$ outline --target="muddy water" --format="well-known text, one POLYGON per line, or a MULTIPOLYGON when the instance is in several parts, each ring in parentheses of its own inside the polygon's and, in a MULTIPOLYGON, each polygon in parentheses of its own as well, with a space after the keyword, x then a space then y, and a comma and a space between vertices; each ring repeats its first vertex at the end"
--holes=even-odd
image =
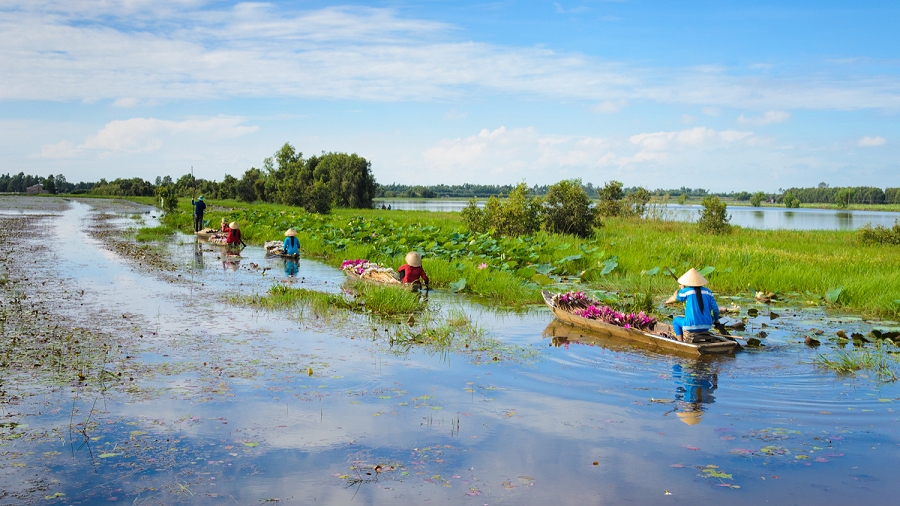
POLYGON ((452 294, 433 292, 429 305, 463 309, 508 347, 496 361, 476 361, 472 355, 392 350, 386 342, 385 324, 342 313, 326 318, 298 310, 267 312, 228 303, 229 297, 263 292, 276 281, 323 290, 340 290, 340 271, 304 258, 296 267, 265 258, 260 248, 247 248, 237 260, 181 236, 169 246, 174 269, 120 256, 89 232, 99 213, 116 213, 105 226, 127 226, 141 209, 91 202, 66 202, 42 220, 47 237, 23 238, 14 248, 23 252, 27 241, 50 243, 54 254, 40 259, 13 254, 9 265, 36 300, 62 300, 53 308, 61 320, 115 335, 129 361, 120 387, 84 392, 75 383, 58 387, 16 387, 30 394, 0 405, 1 420, 20 425, 0 429, 0 504, 249 504, 272 503, 303 504, 635 504, 727 502, 731 504, 895 504, 900 487, 895 476, 900 460, 900 387, 868 376, 841 377, 812 365, 816 353, 832 353, 827 338, 840 328, 847 331, 898 326, 895 322, 871 322, 799 307, 760 306, 737 298, 736 304, 761 310, 744 335, 766 332, 765 347, 730 357, 701 361, 650 353, 554 324, 547 310, 510 314, 488 310, 452 294), (815 351, 801 342, 818 328, 824 345, 815 351))

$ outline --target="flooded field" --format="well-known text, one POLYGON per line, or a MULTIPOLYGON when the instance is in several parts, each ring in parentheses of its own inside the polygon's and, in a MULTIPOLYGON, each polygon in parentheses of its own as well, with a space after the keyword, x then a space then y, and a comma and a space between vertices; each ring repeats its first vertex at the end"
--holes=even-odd
POLYGON ((518 505, 571 504, 896 504, 900 459, 900 387, 887 373, 896 363, 896 355, 880 350, 883 367, 844 376, 815 364, 818 356, 832 357, 840 350, 876 350, 870 342, 838 339, 837 334, 900 330, 899 323, 826 313, 821 308, 720 297, 720 305, 737 307, 732 319, 747 318, 743 337, 758 337, 764 344, 729 357, 702 360, 652 353, 557 323, 545 307, 515 313, 492 309, 450 292, 431 291, 427 305, 441 318, 462 311, 495 343, 493 350, 443 350, 398 345, 392 340, 405 326, 346 312, 325 315, 302 309, 265 311, 234 302, 244 296, 264 293, 275 283, 338 293, 344 280, 341 271, 304 257, 296 265, 266 258, 261 247, 247 247, 239 258, 223 258, 222 251, 182 235, 160 249, 129 243, 120 230, 154 223, 155 210, 121 202, 1 198, 2 247, 0 257, 0 504, 514 504, 518 505), (819 347, 805 345, 807 336, 822 341, 819 347))

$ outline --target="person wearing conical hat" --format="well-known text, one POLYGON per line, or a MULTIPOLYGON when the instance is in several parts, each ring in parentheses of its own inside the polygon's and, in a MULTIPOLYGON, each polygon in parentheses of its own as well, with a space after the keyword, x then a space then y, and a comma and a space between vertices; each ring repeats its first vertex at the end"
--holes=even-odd
POLYGON ((194 229, 196 233, 201 230, 203 222, 203 218, 204 212, 206 208, 206 203, 204 202, 204 198, 201 194, 196 201, 192 199, 191 203, 194 208, 193 219, 194 217, 194 229))
POLYGON ((283 245, 283 250, 285 255, 292 256, 298 256, 299 252, 299 241, 296 236, 297 236, 296 230, 289 228, 285 233, 285 239, 283 245))
POLYGON ((679 289, 664 303, 685 302, 685 316, 673 318, 673 327, 677 341, 684 341, 683 331, 696 332, 707 332, 714 324, 718 323, 720 315, 719 309, 712 292, 705 286, 708 282, 696 269, 692 268, 678 279, 679 289))
POLYGON ((241 232, 239 226, 237 222, 231 222, 229 225, 229 229, 228 235, 226 241, 226 245, 230 247, 237 247, 239 244, 245 247, 247 246, 243 241, 241 236, 241 232))
POLYGON ((427 290, 429 283, 429 279, 422 266, 421 255, 414 251, 407 253, 405 259, 406 263, 399 268, 397 270, 401 277, 401 282, 406 284, 419 283, 421 279, 427 290))

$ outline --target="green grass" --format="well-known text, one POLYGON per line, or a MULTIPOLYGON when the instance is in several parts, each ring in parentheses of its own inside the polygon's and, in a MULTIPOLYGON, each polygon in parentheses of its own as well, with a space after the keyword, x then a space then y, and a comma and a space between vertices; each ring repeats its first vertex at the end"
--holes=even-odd
POLYGON ((848 350, 838 350, 831 356, 817 355, 813 362, 819 366, 846 375, 854 375, 859 371, 870 371, 876 374, 881 381, 896 381, 897 375, 898 361, 896 357, 896 347, 890 344, 877 343, 875 347, 855 348, 848 350))
MULTIPOLYGON (((284 230, 291 226, 298 231, 303 254, 337 267, 344 259, 364 258, 397 268, 402 263, 405 252, 414 249, 423 253, 423 265, 432 281, 431 287, 445 288, 465 278, 465 293, 477 295, 503 305, 540 304, 541 283, 554 283, 549 287, 559 289, 577 288, 652 295, 658 302, 673 292, 677 285, 665 274, 646 275, 656 267, 671 267, 679 275, 689 267, 715 267, 708 279, 714 293, 736 295, 759 291, 775 292, 802 301, 825 304, 824 295, 830 289, 844 287, 833 307, 882 316, 900 315, 900 285, 900 256, 894 246, 861 244, 855 231, 808 231, 735 229, 731 234, 716 236, 701 234, 694 223, 609 217, 593 238, 584 239, 541 232, 526 238, 493 238, 468 234, 458 213, 337 209, 328 216, 310 215, 296 208, 272 204, 249 204, 232 201, 210 201, 206 218, 217 224, 221 217, 240 222, 245 242, 256 244, 283 237, 284 230), (523 266, 550 268, 548 277, 536 276, 523 266), (612 271, 602 275, 604 261, 617 263, 612 271)), ((189 199, 181 199, 179 210, 163 218, 165 223, 186 232, 192 230, 189 199)))
POLYGON ((137 229, 135 236, 135 240, 139 242, 148 242, 165 240, 175 234, 176 230, 172 227, 166 224, 164 224, 154 227, 145 227, 137 229))
POLYGON ((297 288, 274 284, 265 295, 254 295, 241 297, 239 301, 257 307, 272 309, 300 306, 308 307, 321 316, 327 315, 336 309, 372 314, 381 317, 392 318, 420 312, 425 309, 425 303, 421 295, 399 286, 383 286, 360 282, 352 286, 352 295, 327 293, 303 288, 297 288))
POLYGON ((419 292, 413 292, 403 287, 397 286, 379 285, 363 282, 358 282, 353 285, 354 300, 368 311, 381 316, 394 316, 407 315, 422 311, 425 306, 422 296, 419 292))

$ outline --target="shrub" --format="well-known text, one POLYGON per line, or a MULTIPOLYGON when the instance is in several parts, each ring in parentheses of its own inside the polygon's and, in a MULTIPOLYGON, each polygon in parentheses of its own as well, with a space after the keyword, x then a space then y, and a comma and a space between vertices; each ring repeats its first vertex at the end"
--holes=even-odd
POLYGON ((494 197, 489 198, 483 210, 477 210, 477 202, 473 199, 464 210, 463 218, 472 232, 482 232, 491 231, 496 236, 509 236, 513 237, 532 234, 540 229, 541 200, 528 194, 528 186, 523 182, 510 192, 509 197, 505 199, 494 197))
POLYGON ((868 223, 861 228, 858 233, 860 242, 864 244, 883 244, 900 245, 900 221, 896 220, 892 228, 888 228, 882 225, 878 225, 873 227, 868 223))
POLYGON ((617 181, 608 181, 599 192, 599 199, 598 210, 601 215, 606 217, 617 216, 621 215, 623 210, 622 201, 624 194, 622 187, 622 183, 617 181))
POLYGON ((703 209, 699 210, 700 216, 698 223, 701 232, 713 234, 722 234, 730 232, 731 226, 729 222, 731 217, 727 213, 727 205, 717 197, 705 197, 702 202, 703 209))
POLYGON ((841 188, 836 192, 834 199, 835 203, 841 208, 847 208, 851 202, 852 196, 852 190, 849 188, 841 188))
POLYGON ((786 208, 800 208, 800 199, 794 195, 791 191, 786 191, 783 197, 783 202, 786 208))
POLYGON ((647 206, 651 199, 651 195, 649 191, 642 187, 638 187, 635 191, 629 194, 625 199, 625 211, 629 214, 640 217, 643 217, 647 210, 647 206))
POLYGON ((753 207, 760 207, 762 202, 766 199, 765 192, 759 191, 754 193, 750 199, 750 202, 753 207))
POLYGON ((564 180, 550 186, 543 202, 542 212, 544 229, 550 232, 572 234, 581 237, 588 237, 592 235, 594 226, 597 222, 597 212, 587 194, 582 187, 580 179, 564 180))
POLYGON ((170 213, 172 212, 177 208, 178 200, 174 187, 171 185, 162 185, 157 187, 156 192, 157 197, 160 199, 160 204, 165 213, 170 213))

